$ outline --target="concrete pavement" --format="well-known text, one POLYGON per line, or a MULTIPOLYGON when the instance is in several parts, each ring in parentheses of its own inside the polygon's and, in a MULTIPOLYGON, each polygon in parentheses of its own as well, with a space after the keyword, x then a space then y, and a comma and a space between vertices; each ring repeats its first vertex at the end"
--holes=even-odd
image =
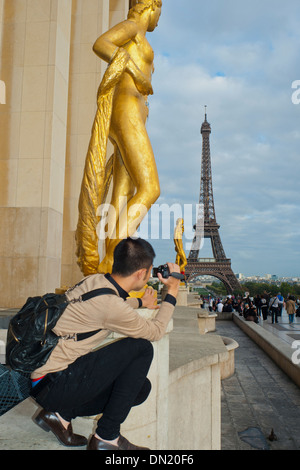
MULTIPOLYGON (((217 330, 214 334, 231 337, 239 343, 239 348, 235 350, 235 374, 231 377, 222 381, 222 450, 252 450, 259 449, 282 450, 300 450, 300 390, 274 362, 232 321, 217 321, 216 326, 217 330), (268 437, 273 429, 278 440, 269 441, 268 437), (246 443, 240 433, 246 432, 246 443)), ((280 321, 281 329, 277 329, 268 322, 263 326, 267 329, 280 332, 277 336, 287 342, 291 340, 288 322, 284 316, 280 321)))

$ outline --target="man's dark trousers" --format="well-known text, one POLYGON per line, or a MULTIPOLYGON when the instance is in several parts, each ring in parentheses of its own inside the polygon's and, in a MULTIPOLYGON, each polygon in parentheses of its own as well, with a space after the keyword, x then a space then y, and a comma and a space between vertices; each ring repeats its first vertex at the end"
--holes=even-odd
POLYGON ((142 339, 125 338, 115 342, 96 351, 83 356, 78 359, 65 370, 61 372, 47 375, 32 391, 32 395, 41 406, 47 411, 58 412, 65 420, 69 421, 79 416, 92 416, 104 413, 98 422, 96 433, 105 440, 112 440, 119 436, 121 425, 128 415, 132 407, 143 403, 150 393, 151 385, 147 376, 153 357, 153 346, 149 341, 142 339))
POLYGON ((271 307, 271 311, 272 323, 278 323, 278 308, 276 307, 271 307))

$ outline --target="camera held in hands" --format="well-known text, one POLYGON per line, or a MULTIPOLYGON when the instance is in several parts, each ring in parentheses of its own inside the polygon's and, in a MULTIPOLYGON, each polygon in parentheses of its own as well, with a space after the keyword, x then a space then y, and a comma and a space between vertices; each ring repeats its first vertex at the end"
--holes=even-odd
POLYGON ((166 279, 170 277, 171 276, 178 279, 183 281, 185 278, 185 276, 183 274, 175 272, 171 273, 167 264, 163 265, 161 265, 157 268, 153 268, 153 275, 154 277, 158 277, 157 275, 159 272, 162 276, 162 278, 166 279))

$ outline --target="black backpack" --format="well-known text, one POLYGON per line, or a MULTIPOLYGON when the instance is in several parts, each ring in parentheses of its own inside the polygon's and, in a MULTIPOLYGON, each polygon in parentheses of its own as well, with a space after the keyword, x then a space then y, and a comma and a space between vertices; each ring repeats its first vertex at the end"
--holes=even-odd
MULTIPOLYGON (((103 288, 91 291, 74 300, 68 301, 65 295, 52 294, 52 293, 41 296, 29 298, 21 309, 10 321, 7 335, 6 350, 6 363, 14 370, 21 373, 29 374, 46 363, 52 351, 58 342, 60 337, 56 335, 52 331, 63 312, 70 303, 80 302, 88 300, 96 296, 108 294, 118 295, 113 289, 103 288)), ((94 331, 76 335, 76 341, 80 341, 98 333, 101 329, 94 331)))

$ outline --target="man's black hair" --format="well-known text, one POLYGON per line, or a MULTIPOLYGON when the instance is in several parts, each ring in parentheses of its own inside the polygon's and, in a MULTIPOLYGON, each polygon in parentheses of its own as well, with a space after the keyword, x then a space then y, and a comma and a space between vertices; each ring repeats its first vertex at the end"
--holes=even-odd
POLYGON ((155 257, 155 253, 150 243, 140 238, 128 238, 121 241, 116 247, 114 251, 114 261, 112 270, 112 274, 116 274, 124 277, 129 276, 135 272, 141 269, 149 269, 152 264, 155 257))

